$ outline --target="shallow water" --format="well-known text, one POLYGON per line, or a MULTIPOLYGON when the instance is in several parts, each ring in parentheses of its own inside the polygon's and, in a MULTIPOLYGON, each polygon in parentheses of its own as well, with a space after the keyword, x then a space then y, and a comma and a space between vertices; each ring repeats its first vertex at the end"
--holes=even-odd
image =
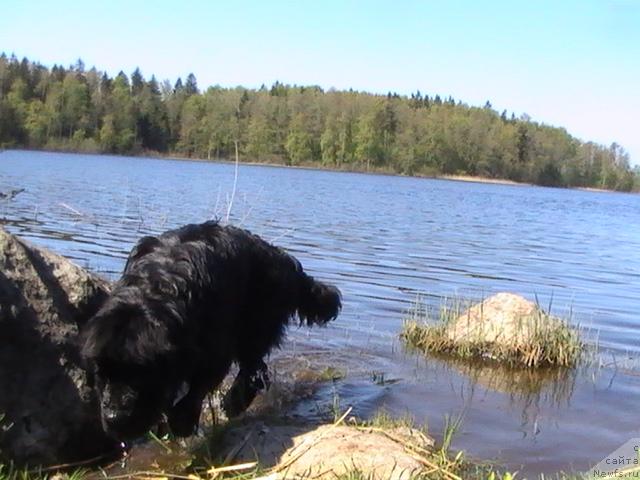
MULTIPOLYGON (((339 360, 352 374, 320 396, 340 395, 341 404, 353 404, 357 413, 367 416, 383 405, 393 413, 413 415, 418 422, 426 421, 436 435, 442 430, 444 414, 465 416, 454 445, 481 459, 497 459, 528 474, 572 469, 585 470, 632 437, 639 437, 640 375, 636 359, 640 353, 640 195, 512 186, 242 165, 230 219, 292 251, 313 274, 337 284, 344 294, 344 311, 336 322, 324 330, 293 330, 287 349, 329 348, 340 353, 339 360), (405 353, 396 339, 404 313, 419 292, 435 308, 445 297, 457 294, 479 297, 506 290, 537 298, 540 303, 590 329, 589 338, 599 344, 601 361, 608 367, 576 372, 557 378, 527 378, 524 374, 469 367, 405 353), (374 381, 373 371, 395 381, 374 381)), ((0 191, 21 187, 27 190, 11 201, 0 201, 0 216, 8 229, 114 279, 121 272, 126 254, 138 237, 188 223, 226 215, 233 182, 233 165, 135 158, 6 151, 0 154, 0 191)))

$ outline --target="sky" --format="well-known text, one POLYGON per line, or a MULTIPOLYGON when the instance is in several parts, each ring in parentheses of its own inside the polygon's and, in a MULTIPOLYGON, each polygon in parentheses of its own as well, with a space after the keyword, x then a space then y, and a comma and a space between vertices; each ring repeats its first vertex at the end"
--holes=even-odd
POLYGON ((496 110, 527 114, 535 121, 563 127, 580 139, 606 144, 617 142, 629 152, 632 164, 640 166, 640 0, 524 0, 496 1, 428 0, 362 1, 338 0, 306 1, 252 0, 222 1, 61 0, 0 0, 0 50, 48 65, 75 63, 77 59, 115 76, 121 69, 129 74, 138 66, 146 77, 175 80, 193 71, 201 89, 211 85, 257 87, 275 82, 384 93, 391 91, 407 95, 417 90, 430 95, 451 96, 469 105, 484 105, 488 99, 496 110))

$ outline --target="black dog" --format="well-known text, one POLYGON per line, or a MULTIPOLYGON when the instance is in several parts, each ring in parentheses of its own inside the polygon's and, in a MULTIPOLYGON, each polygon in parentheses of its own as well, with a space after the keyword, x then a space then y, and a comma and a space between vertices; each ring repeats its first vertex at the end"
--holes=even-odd
POLYGON ((288 322, 297 317, 301 323, 322 325, 336 317, 342 307, 339 289, 315 280, 304 272, 300 263, 292 256, 247 231, 213 222, 208 222, 169 231, 157 237, 143 237, 129 255, 122 278, 116 284, 110 297, 81 332, 81 350, 100 402, 103 427, 117 439, 127 439, 143 434, 166 414, 173 433, 180 436, 191 435, 197 427, 204 397, 221 383, 233 362, 237 362, 240 370, 222 405, 229 416, 235 416, 247 408, 259 390, 268 387, 267 368, 263 359, 273 348, 279 346, 288 322))

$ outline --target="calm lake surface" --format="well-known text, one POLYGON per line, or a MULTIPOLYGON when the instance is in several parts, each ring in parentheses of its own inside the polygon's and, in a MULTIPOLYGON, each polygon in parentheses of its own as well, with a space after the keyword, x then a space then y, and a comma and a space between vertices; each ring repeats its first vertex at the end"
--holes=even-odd
MULTIPOLYGON (((329 352, 337 367, 348 371, 347 378, 319 394, 328 397, 337 393, 343 406, 351 404, 358 415, 366 416, 383 406, 393 414, 411 414, 437 437, 442 431, 445 414, 465 416, 453 447, 467 451, 472 457, 498 460, 529 475, 560 470, 586 470, 629 439, 640 436, 640 196, 636 195, 459 182, 256 166, 241 166, 230 220, 293 252, 311 273, 339 285, 344 297, 344 311, 336 322, 324 330, 292 330, 285 354, 329 352), (558 375, 536 375, 456 364, 405 353, 396 339, 405 313, 419 293, 435 309, 452 294, 480 298, 505 289, 529 297, 582 325, 590 342, 599 344, 601 366, 558 375)), ((129 250, 139 237, 185 224, 226 215, 234 177, 234 165, 136 158, 7 151, 0 153, 0 191, 21 187, 27 190, 11 201, 0 201, 0 218, 7 229, 113 279, 119 275, 129 250)))

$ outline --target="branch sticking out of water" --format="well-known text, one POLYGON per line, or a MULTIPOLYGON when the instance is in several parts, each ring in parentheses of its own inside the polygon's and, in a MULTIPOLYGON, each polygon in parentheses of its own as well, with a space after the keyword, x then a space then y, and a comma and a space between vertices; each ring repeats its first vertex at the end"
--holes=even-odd
POLYGON ((232 208, 236 193, 238 176, 239 166, 238 140, 234 140, 235 152, 235 161, 234 176, 234 180, 231 195, 228 203, 226 217, 227 224, 229 221, 232 208))

